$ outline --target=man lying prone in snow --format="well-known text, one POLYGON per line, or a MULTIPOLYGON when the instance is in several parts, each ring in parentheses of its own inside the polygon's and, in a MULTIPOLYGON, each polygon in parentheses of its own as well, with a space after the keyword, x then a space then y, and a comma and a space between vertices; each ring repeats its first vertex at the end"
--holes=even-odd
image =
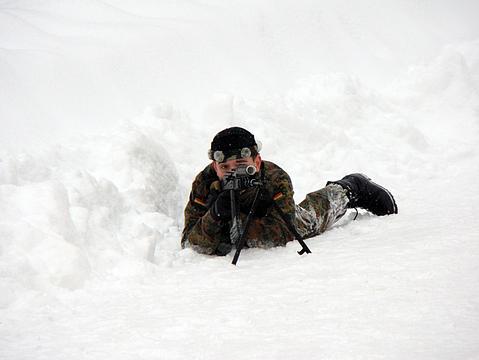
POLYGON ((244 222, 254 202, 254 209, 244 236, 245 246, 267 248, 283 245, 299 236, 303 239, 315 236, 325 231, 347 212, 348 208, 363 208, 378 216, 398 213, 397 205, 391 193, 362 174, 351 174, 338 181, 330 181, 324 188, 308 194, 298 206, 294 201, 292 184, 289 175, 274 163, 262 160, 259 153, 260 149, 253 134, 243 128, 233 127, 219 132, 212 141, 209 156, 212 161, 206 168, 197 175, 193 183, 188 204, 185 209, 185 224, 181 241, 182 247, 190 246, 197 251, 206 254, 227 255, 236 244, 230 232, 232 219, 231 190, 225 190, 225 180, 238 169, 248 167, 251 179, 256 179, 261 186, 247 186, 237 191, 238 207, 238 218, 244 222))

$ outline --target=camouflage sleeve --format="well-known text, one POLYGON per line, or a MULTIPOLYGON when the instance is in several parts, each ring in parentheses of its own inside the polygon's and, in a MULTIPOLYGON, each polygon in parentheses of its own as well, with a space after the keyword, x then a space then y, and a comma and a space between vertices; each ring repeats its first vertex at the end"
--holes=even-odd
MULTIPOLYGON (((294 240, 294 236, 289 230, 286 224, 276 209, 271 205, 265 217, 253 218, 248 229, 246 242, 249 247, 269 248, 276 246, 283 246, 288 242, 294 240)), ((291 182, 287 174, 284 171, 280 178, 272 179, 267 186, 269 193, 273 200, 290 220, 293 221, 295 214, 295 205, 293 197, 293 191, 291 182)))
POLYGON ((183 248, 190 246, 195 250, 201 253, 208 254, 214 254, 219 243, 224 240, 225 235, 224 231, 225 223, 215 221, 211 216, 208 205, 211 201, 208 187, 209 185, 201 172, 196 178, 193 183, 189 199, 184 211, 185 224, 182 234, 181 244, 183 248))
POLYGON ((221 234, 221 227, 212 217, 208 208, 194 202, 191 195, 184 212, 185 220, 185 225, 182 236, 182 246, 184 249, 188 245, 192 246, 198 252, 206 254, 214 254, 215 250, 220 242, 221 234))

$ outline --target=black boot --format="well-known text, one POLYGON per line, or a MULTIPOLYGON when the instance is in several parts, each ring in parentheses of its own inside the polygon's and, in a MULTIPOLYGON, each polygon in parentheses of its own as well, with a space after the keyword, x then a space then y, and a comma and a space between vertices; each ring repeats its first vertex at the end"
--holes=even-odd
POLYGON ((346 190, 349 199, 348 208, 355 208, 357 207, 365 209, 378 216, 393 214, 398 214, 398 208, 392 195, 388 190, 373 182, 366 176, 358 173, 357 173, 345 176, 343 179, 336 181, 330 181, 326 184, 338 184, 346 190))

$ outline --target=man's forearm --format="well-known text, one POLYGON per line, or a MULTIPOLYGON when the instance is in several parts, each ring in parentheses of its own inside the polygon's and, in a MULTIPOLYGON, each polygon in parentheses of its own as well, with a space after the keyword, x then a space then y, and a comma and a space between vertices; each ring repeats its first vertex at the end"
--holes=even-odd
POLYGON ((213 254, 218 245, 220 241, 220 233, 221 229, 217 221, 215 221, 211 215, 210 211, 208 211, 200 218, 196 222, 186 234, 186 239, 190 245, 192 245, 198 251, 197 247, 201 248, 202 253, 213 254))

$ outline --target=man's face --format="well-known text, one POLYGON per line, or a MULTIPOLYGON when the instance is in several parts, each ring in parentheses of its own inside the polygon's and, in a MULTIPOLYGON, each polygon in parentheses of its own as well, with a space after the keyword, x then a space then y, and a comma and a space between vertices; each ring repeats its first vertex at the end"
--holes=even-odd
POLYGON ((259 153, 255 158, 251 157, 229 160, 223 163, 219 163, 213 160, 213 166, 219 179, 221 180, 230 172, 234 170, 240 165, 253 165, 259 171, 261 164, 261 158, 259 153))

